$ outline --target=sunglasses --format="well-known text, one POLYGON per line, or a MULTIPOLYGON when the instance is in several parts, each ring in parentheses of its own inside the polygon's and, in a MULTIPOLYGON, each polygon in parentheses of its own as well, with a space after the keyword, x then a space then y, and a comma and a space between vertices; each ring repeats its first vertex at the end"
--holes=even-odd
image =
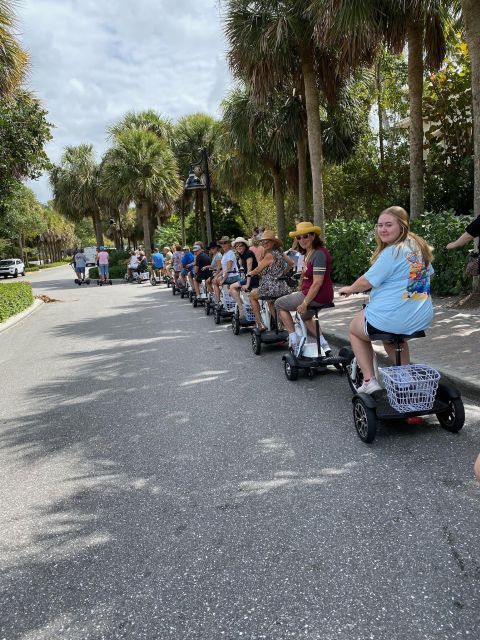
POLYGON ((219 243, 220 245, 229 244, 229 242, 224 241, 219 243))
POLYGON ((309 234, 304 234, 296 237, 299 239, 307 239, 314 235, 311 233, 307 233, 309 234))

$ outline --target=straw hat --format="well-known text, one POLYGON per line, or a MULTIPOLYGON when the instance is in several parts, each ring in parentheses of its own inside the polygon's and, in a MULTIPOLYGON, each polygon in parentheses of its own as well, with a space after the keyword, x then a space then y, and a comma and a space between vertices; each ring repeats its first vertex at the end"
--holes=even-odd
POLYGON ((261 236, 260 242, 261 241, 265 240, 269 240, 273 241, 276 246, 279 247, 281 246, 281 240, 277 237, 273 231, 269 230, 265 230, 261 236))
POLYGON ((226 242, 231 243, 231 239, 227 236, 225 235, 220 238, 219 243, 226 242))
POLYGON ((249 245, 248 241, 244 238, 242 237, 238 237, 234 239, 232 243, 234 247, 237 244, 243 243, 244 244, 248 247, 249 245))
POLYGON ((310 233, 314 233, 319 235, 321 232, 321 228, 312 224, 311 222, 305 221, 303 222, 299 222, 296 226, 296 230, 289 233, 289 236, 293 238, 302 235, 310 233))

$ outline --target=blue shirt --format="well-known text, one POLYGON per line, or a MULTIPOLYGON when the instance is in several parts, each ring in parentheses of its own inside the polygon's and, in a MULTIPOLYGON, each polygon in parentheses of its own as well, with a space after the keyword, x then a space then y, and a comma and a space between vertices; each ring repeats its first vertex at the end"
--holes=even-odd
POLYGON ((162 253, 158 252, 152 254, 152 261, 155 268, 158 269, 164 268, 164 257, 162 253))
POLYGON ((365 310, 366 320, 376 329, 386 332, 410 334, 416 331, 425 330, 431 323, 433 319, 433 307, 430 291, 430 277, 434 271, 431 265, 427 267, 417 246, 408 240, 404 243, 386 247, 380 254, 376 261, 364 275, 372 286, 370 301, 365 310))
POLYGON ((189 271, 193 271, 193 263, 192 266, 187 268, 187 265, 194 262, 194 256, 192 252, 186 252, 182 258, 182 266, 189 271))

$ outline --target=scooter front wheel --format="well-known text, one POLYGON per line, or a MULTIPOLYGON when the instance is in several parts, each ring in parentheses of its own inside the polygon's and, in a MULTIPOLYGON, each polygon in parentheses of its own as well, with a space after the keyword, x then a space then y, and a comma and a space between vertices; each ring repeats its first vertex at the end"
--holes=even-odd
POLYGON ((295 381, 298 380, 298 376, 299 374, 298 369, 299 368, 293 365, 286 359, 284 362, 284 370, 287 380, 291 381, 295 381))
POLYGON ((450 399, 448 403, 448 409, 444 412, 435 414, 441 426, 448 431, 452 433, 457 433, 462 429, 465 421, 465 411, 463 402, 460 398, 450 399))
POLYGON ((261 339, 260 335, 254 331, 253 333, 252 331, 252 350, 255 355, 260 355, 261 353, 262 346, 261 339))
POLYGON ((377 419, 375 411, 364 404, 360 398, 355 398, 353 405, 353 414, 355 427, 358 435, 363 442, 370 443, 375 439, 377 427, 377 419))

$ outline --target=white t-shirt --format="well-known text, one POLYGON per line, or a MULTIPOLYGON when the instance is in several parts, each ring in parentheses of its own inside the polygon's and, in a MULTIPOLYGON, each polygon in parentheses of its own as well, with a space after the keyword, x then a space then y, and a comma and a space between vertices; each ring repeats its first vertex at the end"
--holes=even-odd
POLYGON ((227 275, 227 263, 231 261, 233 263, 230 271, 237 273, 238 271, 238 267, 235 252, 231 249, 225 253, 222 257, 221 263, 222 265, 222 270, 224 277, 228 277, 230 275, 234 275, 231 273, 227 275))
POLYGON ((134 256, 131 256, 129 263, 129 267, 132 268, 136 268, 138 265, 138 260, 137 256, 133 255, 134 256))

